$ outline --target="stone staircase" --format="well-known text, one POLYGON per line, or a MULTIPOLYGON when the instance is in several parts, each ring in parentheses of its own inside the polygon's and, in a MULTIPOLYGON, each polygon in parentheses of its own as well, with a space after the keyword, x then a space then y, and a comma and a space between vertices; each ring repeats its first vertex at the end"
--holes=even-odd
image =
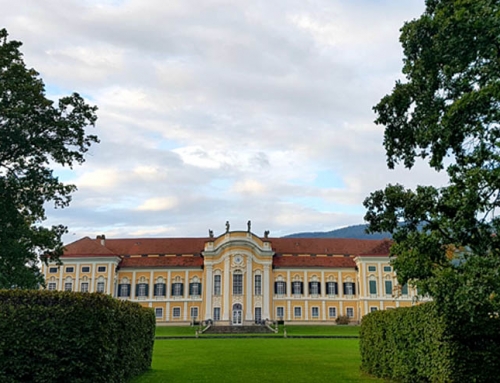
POLYGON ((213 325, 203 333, 208 334, 238 334, 249 333, 256 334, 269 333, 273 333, 267 326, 261 325, 248 325, 236 326, 238 325, 231 326, 217 325, 213 325))

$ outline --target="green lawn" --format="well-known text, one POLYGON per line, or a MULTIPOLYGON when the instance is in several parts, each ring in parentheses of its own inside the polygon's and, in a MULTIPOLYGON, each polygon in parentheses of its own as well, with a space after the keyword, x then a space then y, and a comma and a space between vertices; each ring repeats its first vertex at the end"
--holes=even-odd
MULTIPOLYGON (((286 326, 279 326, 279 330, 278 334, 268 334, 268 336, 274 337, 276 336, 283 337, 283 331, 286 327, 287 335, 319 335, 342 336, 359 336, 359 326, 339 326, 335 325, 329 326, 316 326, 306 325, 302 326, 288 325, 286 326)), ((181 327, 177 326, 158 326, 156 329, 156 336, 195 336, 196 327, 184 326, 181 327)))
POLYGON ((383 380, 372 378, 361 373, 359 369, 360 364, 359 343, 358 339, 184 339, 177 340, 159 340, 155 342, 152 370, 133 381, 133 383, 168 382, 284 382, 383 382, 383 380))

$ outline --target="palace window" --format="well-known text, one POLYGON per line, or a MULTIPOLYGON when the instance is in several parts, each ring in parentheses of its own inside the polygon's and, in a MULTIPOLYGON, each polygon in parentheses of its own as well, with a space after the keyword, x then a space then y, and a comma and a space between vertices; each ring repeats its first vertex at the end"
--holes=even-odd
POLYGON ((338 294, 338 289, 337 282, 327 282, 327 294, 332 296, 338 294))
POLYGON ((191 307, 190 313, 191 315, 191 319, 196 320, 198 317, 198 307, 191 307))
POLYGON ((374 312, 379 310, 378 309, 377 307, 370 307, 370 312, 374 312))
POLYGON ((104 293, 105 287, 105 282, 101 281, 97 283, 97 292, 100 293, 104 293))
POLYGON ((64 291, 72 291, 72 282, 65 282, 64 287, 64 291))
POLYGON ((376 266, 368 266, 368 271, 371 272, 376 272, 376 266))
POLYGON ((220 312, 220 307, 215 307, 214 310, 213 320, 215 321, 219 321, 220 320, 220 316, 221 310, 220 312))
POLYGON ((369 283, 369 293, 372 295, 376 295, 377 293, 377 284, 376 280, 370 280, 369 283))
POLYGON ((156 318, 162 318, 163 316, 163 308, 159 307, 155 308, 155 314, 156 318))
POLYGON ((83 267, 82 268, 82 273, 86 273, 90 272, 90 268, 89 266, 85 266, 83 267))
POLYGON ((284 316, 284 307, 277 307, 277 317, 279 320, 283 320, 284 316))
POLYGON ((312 307, 312 318, 318 318, 319 316, 319 307, 312 307))
POLYGON ((193 282, 195 283, 190 283, 189 290, 189 295, 192 296, 200 296, 201 294, 201 283, 197 282, 193 282))
POLYGON ((239 272, 235 272, 233 275, 233 295, 242 295, 243 293, 243 275, 239 272))
POLYGON ((385 283, 385 294, 388 295, 392 295, 392 281, 390 280, 386 280, 385 283))
POLYGON ((173 310, 173 318, 180 318, 181 314, 181 308, 179 307, 174 307, 173 310))
POLYGON ((254 290, 255 295, 262 295, 262 276, 258 274, 256 274, 254 279, 255 283, 254 290))
POLYGON ((383 272, 390 272, 392 271, 392 267, 390 266, 384 266, 383 270, 385 271, 383 272))
POLYGON ((58 269, 57 267, 50 267, 49 269, 49 273, 57 273, 58 269))
POLYGON ((221 295, 221 275, 214 275, 214 295, 219 296, 221 295))
POLYGON ((148 284, 146 283, 138 283, 136 289, 136 293, 138 298, 145 298, 148 294, 148 284))
POLYGON ((69 273, 73 273, 74 271, 74 267, 66 267, 66 272, 69 273))
POLYGON ((404 284, 401 289, 401 294, 404 295, 408 295, 408 285, 406 284, 404 284))
POLYGON ((294 307, 294 317, 296 318, 300 318, 302 315, 302 308, 300 307, 294 307))
POLYGON ((355 283, 351 282, 346 282, 342 285, 344 285, 344 295, 355 295, 355 283))
POLYGON ((278 295, 282 295, 286 294, 286 282, 282 281, 279 281, 275 282, 275 294, 278 295))
POLYGON ((336 311, 336 307, 329 307, 329 317, 331 318, 335 318, 337 316, 336 311))
POLYGON ((320 283, 318 282, 310 282, 309 285, 309 294, 312 295, 319 295, 320 293, 320 283))
POLYGON ((130 283, 128 283, 128 279, 124 278, 126 279, 123 279, 122 283, 118 285, 118 296, 121 297, 129 297, 130 295, 130 283))
POLYGON ((154 296, 161 297, 166 295, 166 285, 167 284, 163 283, 163 279, 158 279, 157 283, 154 286, 154 296))
POLYGON ((99 266, 97 271, 100 272, 106 272, 106 267, 104 266, 99 266))
POLYGON ((262 322, 262 311, 261 307, 255 307, 255 314, 254 319, 255 317, 255 322, 258 323, 262 322))
POLYGON ((292 291, 294 295, 299 295, 303 294, 303 283, 299 281, 294 281, 292 284, 292 291))
POLYGON ((183 283, 182 283, 177 282, 172 284, 172 296, 182 296, 183 294, 183 283))
POLYGON ((347 317, 352 318, 354 317, 354 309, 351 307, 349 307, 346 309, 346 313, 347 317))
POLYGON ((82 282, 81 285, 81 290, 79 291, 84 292, 88 292, 89 290, 89 283, 87 282, 82 282))
POLYGON ((49 282, 48 285, 48 290, 51 291, 56 290, 56 283, 54 282, 49 282))

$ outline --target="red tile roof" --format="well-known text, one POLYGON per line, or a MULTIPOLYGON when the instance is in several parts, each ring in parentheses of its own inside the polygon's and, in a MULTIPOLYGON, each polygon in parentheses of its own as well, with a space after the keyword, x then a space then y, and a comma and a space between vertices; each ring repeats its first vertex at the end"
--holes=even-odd
MULTIPOLYGON (((273 263, 275 267, 355 267, 353 256, 361 255, 374 256, 388 256, 391 242, 387 240, 368 240, 325 238, 268 238, 275 253, 279 255, 284 254, 321 254, 348 255, 352 257, 313 257, 309 256, 297 257, 292 256, 274 257, 273 263)), ((181 254, 198 255, 202 253, 206 242, 210 240, 209 238, 143 238, 105 239, 103 245, 100 239, 92 239, 85 237, 70 244, 65 247, 64 257, 90 256, 108 256, 172 254, 181 254)), ((123 258, 120 267, 202 267, 204 258, 198 256, 174 257, 137 257, 123 258)))
MULTIPOLYGON (((379 246, 387 240, 365 240, 355 239, 333 238, 270 238, 273 250, 277 253, 286 254, 326 254, 343 255, 347 254, 352 255, 359 255, 363 253, 368 253, 379 246)), ((389 254, 387 250, 387 255, 389 254)))
POLYGON ((200 256, 171 256, 167 257, 137 257, 123 258, 119 266, 121 268, 143 268, 141 267, 149 268, 162 267, 166 268, 173 267, 190 267, 201 268, 203 265, 203 258, 200 256))
POLYGON ((93 240, 88 237, 83 238, 65 246, 64 251, 64 257, 87 256, 117 256, 118 254, 112 251, 108 248, 101 245, 99 241, 93 240))
POLYGON ((292 256, 284 256, 280 257, 273 257, 273 266, 276 268, 316 268, 314 267, 323 268, 354 268, 356 265, 352 257, 330 257, 292 256))

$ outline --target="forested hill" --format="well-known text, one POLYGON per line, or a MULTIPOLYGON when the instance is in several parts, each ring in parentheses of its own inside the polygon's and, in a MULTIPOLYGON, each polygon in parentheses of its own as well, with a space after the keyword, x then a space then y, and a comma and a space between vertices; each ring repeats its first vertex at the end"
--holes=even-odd
POLYGON ((367 234, 365 230, 367 226, 366 224, 361 224, 347 227, 326 232, 306 232, 293 234, 285 236, 285 238, 342 238, 365 239, 379 239, 392 238, 390 233, 387 232, 371 234, 367 234))

